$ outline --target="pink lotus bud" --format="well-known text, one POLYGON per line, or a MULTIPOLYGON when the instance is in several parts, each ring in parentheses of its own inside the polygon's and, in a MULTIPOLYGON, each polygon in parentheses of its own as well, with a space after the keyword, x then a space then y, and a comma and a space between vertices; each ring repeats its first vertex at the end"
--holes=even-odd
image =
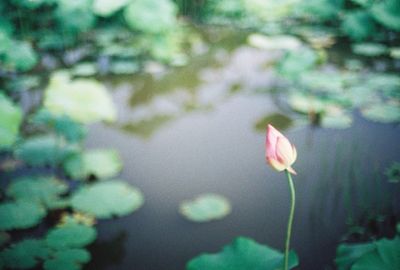
POLYGON ((275 170, 279 171, 288 170, 291 174, 296 174, 295 170, 291 166, 295 161, 297 157, 297 152, 295 146, 289 142, 289 140, 271 125, 268 125, 267 131, 266 142, 266 160, 275 170))

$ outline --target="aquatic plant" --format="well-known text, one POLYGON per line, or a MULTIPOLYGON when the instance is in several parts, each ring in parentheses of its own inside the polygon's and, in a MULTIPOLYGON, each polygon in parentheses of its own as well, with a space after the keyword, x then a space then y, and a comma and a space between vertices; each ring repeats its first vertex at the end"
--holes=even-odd
POLYGON ((284 265, 284 269, 287 270, 289 269, 289 255, 290 241, 292 229, 295 207, 295 190, 291 174, 296 174, 295 170, 292 168, 292 164, 294 163, 297 158, 297 151, 294 145, 290 143, 288 139, 271 125, 268 125, 267 131, 266 142, 266 160, 272 168, 278 171, 285 171, 288 181, 290 189, 291 199, 291 205, 286 235, 284 265))

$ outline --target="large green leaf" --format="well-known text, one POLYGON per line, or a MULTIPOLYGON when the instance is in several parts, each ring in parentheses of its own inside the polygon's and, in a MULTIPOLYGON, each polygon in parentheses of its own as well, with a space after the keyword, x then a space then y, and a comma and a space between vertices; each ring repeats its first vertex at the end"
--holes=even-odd
POLYGON ((71 204, 74 209, 86 213, 91 214, 99 218, 109 218, 115 216, 121 216, 126 215, 136 210, 142 206, 144 200, 141 192, 137 189, 121 181, 107 181, 85 186, 74 193, 71 199, 71 204))
POLYGON ((27 239, 12 245, 8 248, 0 252, 0 260, 4 265, 6 267, 14 269, 30 269, 36 266, 40 261, 48 256, 49 251, 45 244, 42 240, 31 239, 27 239))
POLYGON ((92 0, 57 0, 57 8, 54 14, 60 28, 67 32, 81 32, 86 31, 93 27, 96 19, 92 11, 92 0))
POLYGON ((348 36, 352 39, 357 41, 364 40, 369 37, 375 33, 375 25, 373 20, 369 12, 362 10, 353 11, 348 13, 344 15, 344 18, 341 26, 341 30, 348 36))
POLYGON ((73 178, 78 179, 82 179, 87 178, 93 175, 97 178, 102 179, 110 178, 115 176, 121 171, 122 167, 122 161, 117 151, 110 149, 96 149, 87 151, 82 154, 73 155, 66 160, 63 165, 65 172, 73 178))
POLYGON ((135 0, 129 5, 125 8, 124 15, 125 19, 127 23, 132 29, 142 31, 148 33, 160 33, 165 32, 174 28, 177 22, 176 21, 177 10, 175 5, 173 1, 167 0, 135 0))
POLYGON ((27 139, 17 146, 15 153, 16 157, 26 162, 27 164, 35 166, 40 166, 49 164, 52 165, 56 165, 64 160, 68 156, 78 151, 76 146, 66 144, 62 138, 58 138, 52 135, 40 135, 27 139))
POLYGON ((113 104, 112 99, 107 90, 102 84, 92 79, 79 79, 71 81, 68 74, 61 72, 54 74, 51 78, 50 83, 45 91, 44 106, 52 113, 56 115, 66 115, 73 119, 73 120, 87 124, 101 120, 112 121, 116 120, 116 110, 113 104))
POLYGON ((63 250, 59 250, 52 254, 52 257, 46 260, 43 265, 45 270, 78 270, 82 269, 83 264, 88 263, 91 257, 89 252, 83 249, 67 249, 63 250))
POLYGON ((0 204, 0 230, 23 229, 29 228, 34 226, 41 222, 42 218, 46 216, 46 210, 42 206, 38 204, 33 201, 19 201, 15 202, 8 202, 0 204))
POLYGON ((38 57, 36 53, 30 44, 26 42, 21 42, 13 41, 11 48, 5 53, 5 57, 4 64, 9 70, 24 71, 28 71, 36 65, 38 61, 38 57))
POLYGON ((114 13, 122 8, 128 4, 131 0, 111 0, 113 1, 107 0, 94 0, 93 5, 93 11, 96 15, 106 17, 113 15, 114 13))
MULTIPOLYGON (((264 270, 279 270, 283 269, 284 255, 280 252, 267 246, 258 243, 251 239, 241 237, 234 240, 232 244, 225 246, 221 252, 214 254, 207 254, 201 255, 189 261, 186 267, 187 270, 264 270)), ((289 269, 293 268, 298 265, 298 260, 297 256, 294 252, 290 252, 289 261, 289 269)))
POLYGON ((3 148, 12 146, 15 142, 17 138, 19 131, 20 126, 22 119, 22 110, 18 107, 2 93, 0 91, 0 149, 3 148))
POLYGON ((67 205, 59 196, 67 192, 69 187, 63 182, 55 178, 47 177, 23 177, 15 180, 8 186, 6 194, 11 197, 17 200, 31 200, 44 205, 49 208, 56 208, 67 205))
POLYGON ((335 262, 338 267, 338 270, 349 270, 352 264, 365 254, 370 252, 374 250, 376 246, 372 243, 365 243, 363 244, 341 244, 337 249, 336 257, 335 262))
POLYGON ((203 222, 212 220, 221 219, 226 216, 231 212, 231 207, 229 201, 224 197, 220 195, 216 194, 203 194, 192 200, 188 201, 183 201, 180 206, 180 213, 190 220, 196 222, 203 222))
POLYGON ((400 31, 400 1, 396 0, 388 0, 384 1, 376 1, 374 5, 372 6, 371 11, 372 14, 375 19, 376 20, 383 25, 391 29, 395 30, 400 31))
POLYGON ((73 248, 81 248, 86 246, 91 243, 95 240, 97 235, 96 230, 92 227, 77 223, 78 222, 69 221, 68 223, 62 224, 55 228, 49 231, 45 239, 46 244, 50 247, 57 250, 73 248))

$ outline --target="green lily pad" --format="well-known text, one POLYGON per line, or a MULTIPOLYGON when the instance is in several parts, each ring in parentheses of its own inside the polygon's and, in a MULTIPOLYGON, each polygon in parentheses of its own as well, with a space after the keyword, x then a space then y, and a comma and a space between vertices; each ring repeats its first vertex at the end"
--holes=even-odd
POLYGON ((51 77, 50 82, 45 92, 44 105, 49 111, 55 115, 66 115, 76 121, 86 124, 102 120, 109 121, 114 121, 116 118, 116 111, 112 101, 112 99, 107 90, 102 84, 92 79, 77 79, 71 81, 68 74, 61 72, 57 72, 51 77))
POLYGON ((373 104, 369 106, 362 109, 361 112, 364 117, 372 121, 384 123, 393 123, 400 122, 400 106, 396 105, 392 105, 387 103, 380 103, 376 104, 373 104))
POLYGON ((297 78, 304 72, 310 70, 315 67, 318 62, 319 58, 317 53, 313 50, 309 48, 304 48, 301 50, 291 51, 287 52, 285 56, 281 59, 276 67, 279 74, 280 74, 286 78, 293 79, 297 78))
POLYGON ((394 162, 387 170, 386 168, 385 174, 388 178, 388 181, 391 183, 400 183, 400 162, 394 162))
POLYGON ((142 31, 146 33, 160 33, 165 32, 174 28, 177 23, 176 17, 177 13, 177 9, 174 2, 169 0, 135 0, 130 3, 124 10, 124 17, 127 23, 132 29, 142 31))
POLYGON ((86 136, 87 130, 84 125, 72 120, 69 116, 56 116, 52 114, 46 109, 42 108, 32 116, 29 123, 35 124, 34 128, 38 129, 43 127, 43 129, 49 128, 53 130, 57 134, 64 137, 67 141, 72 142, 77 142, 81 141, 86 136))
POLYGON ((64 169, 68 175, 75 179, 86 179, 92 175, 100 179, 104 179, 116 176, 122 169, 122 161, 117 151, 110 149, 98 149, 94 150, 90 150, 81 154, 73 155, 66 160, 63 165, 64 169))
POLYGON ((140 67, 138 63, 132 60, 131 61, 123 60, 118 60, 120 61, 115 61, 111 63, 110 68, 111 73, 116 74, 133 74, 138 71, 139 71, 140 67))
POLYGON ((110 16, 128 4, 131 0, 115 0, 111 1, 109 0, 95 0, 93 3, 93 11, 96 15, 104 17, 108 17, 110 16))
POLYGON ((390 49, 390 56, 395 59, 400 59, 400 47, 394 47, 390 49))
POLYGON ((267 125, 270 124, 280 130, 285 130, 292 126, 293 122, 293 120, 287 116, 279 113, 273 113, 263 117, 256 122, 255 127, 256 130, 261 132, 265 132, 267 125))
POLYGON ((362 55, 365 56, 374 57, 382 55, 387 53, 387 48, 385 45, 377 43, 357 43, 359 44, 354 44, 352 47, 353 52, 356 54, 362 55))
POLYGON ((398 31, 400 31, 400 5, 398 1, 399 0, 387 0, 385 1, 378 1, 374 2, 374 4, 371 9, 371 13, 375 20, 376 20, 383 25, 391 29, 398 31))
POLYGON ((318 97, 318 96, 302 94, 303 93, 294 93, 289 96, 288 103, 289 105, 294 111, 305 114, 314 113, 321 113, 325 111, 329 106, 326 102, 318 97))
POLYGON ((14 71, 27 71, 31 69, 36 65, 38 61, 38 57, 36 53, 29 42, 22 42, 14 41, 11 47, 5 54, 4 64, 7 69, 14 71))
POLYGON ((183 201, 180 205, 180 213, 188 219, 195 222, 204 222, 208 221, 221 219, 228 215, 231 211, 231 206, 228 200, 224 197, 220 195, 216 194, 203 194, 192 200, 188 201, 183 201))
POLYGON ((78 76, 92 76, 96 74, 97 72, 97 67, 95 63, 81 63, 77 65, 76 65, 71 72, 73 75, 78 76))
POLYGON ((83 264, 88 263, 91 257, 89 252, 83 249, 67 249, 63 250, 59 250, 52 254, 52 257, 45 261, 43 266, 45 270, 78 270, 82 269, 83 264))
POLYGON ((337 249, 335 262, 338 268, 338 270, 349 270, 351 266, 356 261, 363 255, 372 251, 375 249, 375 245, 372 243, 366 243, 362 244, 341 244, 337 249))
POLYGON ((321 126, 327 128, 339 129, 343 129, 350 128, 353 122, 353 120, 351 116, 345 113, 338 113, 336 114, 329 114, 325 115, 322 117, 321 126))
POLYGON ((69 221, 68 223, 62 224, 55 228, 50 230, 47 235, 45 239, 46 244, 50 247, 57 250, 63 249, 76 248, 81 248, 87 246, 95 240, 97 235, 96 231, 93 227, 80 224, 74 221, 69 221))
POLYGON ((41 206, 33 201, 18 201, 16 202, 8 202, 0 204, 0 230, 23 229, 29 228, 39 224, 46 214, 46 210, 41 206))
MULTIPOLYGON (((201 255, 189 261, 186 267, 187 270, 267 270, 283 270, 284 255, 280 252, 267 246, 260 244, 249 238, 240 237, 235 239, 232 244, 225 246, 221 252, 214 254, 207 254, 201 255)), ((289 257, 289 269, 295 268, 298 264, 298 259, 296 254, 291 250, 289 257)))
POLYGON ((114 216, 121 216, 126 215, 136 210, 141 207, 144 201, 142 193, 137 189, 121 181, 107 181, 105 182, 101 182, 83 187, 73 194, 71 200, 71 206, 76 210, 93 215, 99 218, 110 218, 114 216))
POLYGON ((27 239, 12 245, 8 248, 0 252, 0 261, 2 261, 5 267, 16 269, 29 269, 33 268, 38 265, 41 259, 43 259, 47 257, 49 253, 49 249, 47 248, 45 244, 42 240, 31 239, 27 239))
POLYGON ((22 120, 22 112, 20 108, 13 103, 10 99, 0 92, 0 149, 9 147, 13 145, 18 137, 20 125, 22 120))
POLYGON ((61 206, 66 206, 66 203, 63 202, 59 196, 67 192, 69 187, 63 182, 55 178, 47 177, 22 177, 11 182, 7 189, 6 195, 17 200, 31 200, 44 205, 49 208, 57 208, 61 206))
POLYGON ((17 147, 15 151, 16 158, 22 160, 30 165, 37 166, 41 166, 49 164, 51 165, 55 165, 62 162, 66 157, 78 151, 76 146, 66 144, 63 140, 52 135, 39 135, 27 139, 19 145, 17 147))
POLYGON ((297 38, 293 36, 286 36, 282 35, 278 36, 269 36, 258 34, 252 34, 247 37, 247 42, 254 47, 261 49, 270 50, 294 50, 298 49, 302 46, 302 42, 297 38))

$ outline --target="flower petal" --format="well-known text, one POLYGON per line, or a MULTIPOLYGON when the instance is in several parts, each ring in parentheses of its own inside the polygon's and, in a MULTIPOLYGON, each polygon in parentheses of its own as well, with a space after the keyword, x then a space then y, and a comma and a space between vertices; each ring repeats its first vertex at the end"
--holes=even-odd
POLYGON ((276 170, 278 171, 282 171, 286 169, 286 168, 285 164, 280 163, 279 161, 275 159, 267 158, 267 160, 271 167, 272 167, 276 170))
POLYGON ((277 141, 276 148, 276 156, 279 162, 283 163, 286 167, 290 167, 293 164, 294 160, 294 154, 292 146, 287 138, 283 137, 279 137, 277 141))

